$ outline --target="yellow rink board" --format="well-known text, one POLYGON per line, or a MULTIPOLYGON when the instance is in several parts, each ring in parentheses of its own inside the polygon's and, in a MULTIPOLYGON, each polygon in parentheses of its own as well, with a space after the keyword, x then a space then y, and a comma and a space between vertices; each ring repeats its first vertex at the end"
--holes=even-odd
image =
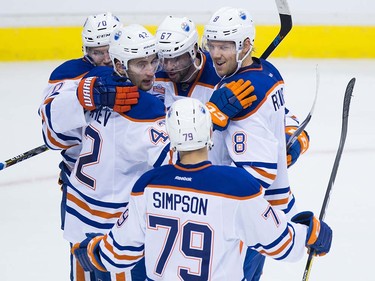
MULTIPOLYGON (((375 58, 375 26, 293 26, 292 30, 271 55, 273 57, 314 58, 375 58)), ((0 36, 1 40, 0 49, 0 61, 21 61, 44 60, 61 60, 79 57, 82 55, 81 48, 81 33, 82 27, 19 27, 15 28, 0 28, 0 36)), ((256 51, 255 56, 260 56, 277 34, 279 30, 279 26, 257 26, 256 31, 255 49, 256 51)), ((151 32, 155 32, 157 26, 146 26, 151 32)), ((202 34, 203 26, 199 24, 198 29, 199 33, 202 34)))

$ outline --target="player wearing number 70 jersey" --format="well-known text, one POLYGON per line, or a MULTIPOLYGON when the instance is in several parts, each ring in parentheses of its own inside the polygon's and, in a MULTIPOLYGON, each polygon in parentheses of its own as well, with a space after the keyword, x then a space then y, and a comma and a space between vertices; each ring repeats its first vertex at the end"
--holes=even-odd
POLYGON ((198 100, 192 98, 179 100, 173 103, 167 114, 166 125, 172 148, 180 152, 180 160, 174 165, 166 165, 152 170, 144 174, 135 184, 132 190, 129 206, 116 224, 107 235, 88 234, 89 238, 75 245, 72 250, 84 268, 115 272, 133 267, 144 255, 148 280, 242 280, 244 276, 240 251, 242 242, 263 254, 278 260, 289 261, 296 261, 302 257, 306 244, 320 254, 329 252, 332 236, 332 232, 328 225, 314 217, 310 211, 296 215, 290 223, 282 211, 273 208, 263 197, 262 188, 256 179, 243 169, 234 167, 212 165, 208 160, 208 150, 211 146, 212 122, 207 108, 198 100))

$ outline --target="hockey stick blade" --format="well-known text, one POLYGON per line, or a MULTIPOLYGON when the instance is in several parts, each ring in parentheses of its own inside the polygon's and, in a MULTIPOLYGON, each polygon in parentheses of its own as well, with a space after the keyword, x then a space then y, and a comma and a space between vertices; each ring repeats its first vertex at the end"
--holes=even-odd
POLYGON ((15 164, 23 161, 39 154, 49 149, 48 148, 46 145, 42 145, 38 147, 37 147, 26 152, 16 156, 3 162, 0 162, 0 170, 2 170, 11 166, 15 164))
MULTIPOLYGON (((349 111, 352 94, 354 87, 356 79, 352 78, 347 85, 344 97, 342 119, 342 124, 340 140, 333 167, 331 173, 323 203, 321 209, 319 217, 320 220, 324 220, 330 197, 332 189, 336 176, 344 147, 347 134, 348 122, 349 111)), ((302 281, 307 281, 309 277, 312 265, 314 255, 314 251, 310 251, 303 275, 302 281)))
POLYGON ((286 36, 292 28, 292 19, 288 4, 286 0, 275 0, 277 7, 280 19, 280 31, 268 47, 263 53, 261 56, 262 59, 267 59, 269 56, 281 42, 286 36))
POLYGON ((298 137, 304 130, 310 121, 312 117, 317 99, 319 86, 319 78, 318 65, 316 68, 316 88, 314 100, 311 108, 307 116, 298 128, 293 133, 290 137, 286 145, 286 149, 288 152, 290 148, 297 139, 298 137))

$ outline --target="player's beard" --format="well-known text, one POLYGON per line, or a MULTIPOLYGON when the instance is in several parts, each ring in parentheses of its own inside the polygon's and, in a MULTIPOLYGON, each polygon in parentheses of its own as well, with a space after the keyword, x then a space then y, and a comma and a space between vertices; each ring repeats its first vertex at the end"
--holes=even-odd
POLYGON ((192 73, 196 71, 196 66, 195 68, 194 63, 193 63, 188 66, 184 68, 177 71, 170 71, 166 72, 171 81, 175 83, 188 82, 190 82, 186 80, 188 80, 191 78, 192 74, 192 73))

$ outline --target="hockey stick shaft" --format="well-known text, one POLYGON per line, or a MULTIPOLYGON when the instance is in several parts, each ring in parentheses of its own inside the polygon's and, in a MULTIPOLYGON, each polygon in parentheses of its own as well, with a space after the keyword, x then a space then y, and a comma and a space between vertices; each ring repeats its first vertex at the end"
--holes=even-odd
POLYGON ((288 4, 286 0, 275 0, 280 18, 280 31, 268 47, 263 53, 261 56, 262 59, 267 59, 269 56, 281 42, 289 32, 292 28, 292 19, 288 4))
POLYGON ((11 166, 15 164, 23 161, 39 154, 49 149, 48 148, 46 145, 42 145, 40 146, 35 148, 21 154, 5 161, 4 162, 0 162, 0 170, 2 170, 11 166))
MULTIPOLYGON (((347 134, 348 120, 350 104, 352 94, 356 79, 352 78, 349 82, 346 89, 344 97, 342 119, 342 124, 340 140, 334 163, 332 170, 321 209, 319 217, 320 220, 324 220, 330 197, 333 185, 335 181, 336 176, 338 169, 345 143, 347 134)), ((314 251, 310 251, 307 262, 305 268, 302 281, 307 281, 309 277, 312 265, 314 255, 314 251)))
POLYGON ((317 99, 319 86, 319 76, 318 67, 316 67, 316 88, 314 100, 311 108, 310 111, 307 116, 301 124, 293 134, 292 134, 287 143, 286 146, 287 152, 293 144, 298 138, 298 137, 304 130, 310 121, 312 117, 317 99))

